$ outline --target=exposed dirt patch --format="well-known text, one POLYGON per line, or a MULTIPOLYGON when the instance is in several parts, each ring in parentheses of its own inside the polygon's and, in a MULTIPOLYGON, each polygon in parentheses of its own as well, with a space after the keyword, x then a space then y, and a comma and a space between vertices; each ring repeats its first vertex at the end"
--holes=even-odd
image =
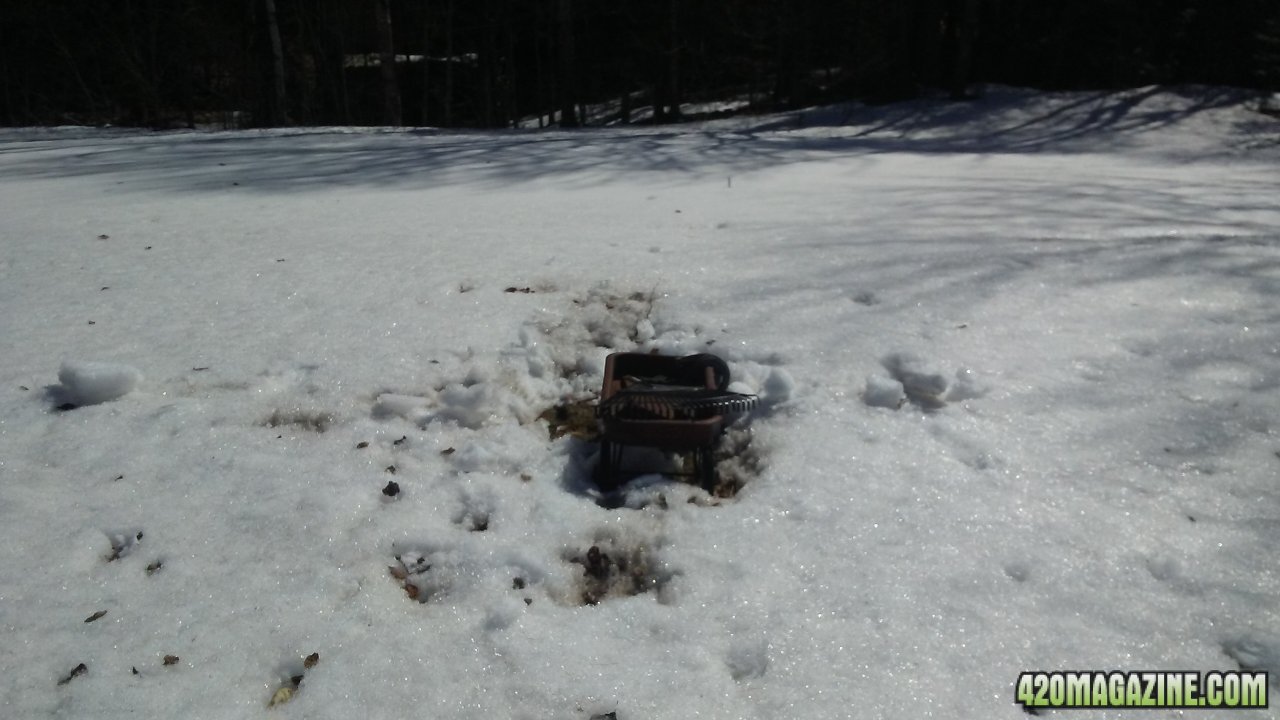
POLYGON ((596 404, 594 398, 576 401, 560 403, 543 411, 538 417, 547 423, 551 440, 567 435, 592 442, 598 435, 598 427, 595 415, 596 404))
POLYGON ((749 424, 732 428, 724 435, 715 452, 716 468, 716 480, 711 492, 715 497, 724 498, 734 497, 747 484, 760 476, 764 463, 764 449, 757 443, 753 443, 753 435, 749 424))
POLYGON ((144 538, 144 533, 140 530, 107 533, 111 547, 111 552, 104 558, 108 562, 113 562, 128 556, 134 551, 144 538))
POLYGON ((429 559, 426 553, 419 551, 405 551, 395 556, 395 562, 388 567, 389 573, 402 587, 410 599, 425 603, 439 596, 448 589, 446 582, 432 571, 434 564, 429 559))
POLYGON ((558 291, 558 287, 553 284, 544 282, 531 286, 524 286, 514 285, 506 287, 503 291, 504 293, 515 294, 553 293, 558 291))
MULTIPOLYGON (((319 653, 315 652, 305 657, 300 663, 296 660, 291 660, 282 665, 280 669, 281 675, 288 678, 273 693, 268 702, 268 707, 271 708, 291 701, 300 689, 306 672, 318 664, 320 657, 319 653)), ((165 665, 171 664, 167 659, 172 656, 166 656, 165 665)), ((174 663, 178 662, 175 656, 174 663)))
POLYGON ((657 297, 656 288, 648 292, 635 292, 625 295, 614 293, 601 288, 593 290, 581 299, 573 302, 585 308, 583 324, 594 344, 599 347, 622 349, 651 339, 654 334, 651 318, 657 297))
POLYGON ((87 673, 88 669, 86 663, 81 663, 72 669, 68 675, 60 679, 57 684, 61 686, 69 683, 76 678, 81 676, 87 673))
POLYGON ((573 552, 566 555, 566 561, 581 566, 581 574, 576 583, 573 600, 582 605, 595 605, 607 599, 633 596, 652 592, 663 603, 663 590, 671 578, 671 574, 663 570, 657 562, 651 547, 643 543, 624 543, 603 539, 583 551, 573 552))
POLYGON ((274 428, 289 426, 316 433, 324 433, 334 424, 335 420, 333 416, 327 413, 319 411, 305 411, 304 410, 275 410, 262 422, 263 426, 274 428))

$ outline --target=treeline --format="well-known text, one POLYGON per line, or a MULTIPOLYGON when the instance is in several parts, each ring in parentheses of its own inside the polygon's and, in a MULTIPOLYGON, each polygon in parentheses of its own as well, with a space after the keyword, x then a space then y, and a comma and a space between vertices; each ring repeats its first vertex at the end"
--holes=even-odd
POLYGON ((849 99, 892 100, 940 90, 962 98, 973 83, 990 82, 1051 89, 1113 88, 1155 84, 1202 83, 1280 89, 1280 0, 796 0, 301 0, 0 0, 0 122, 8 124, 117 124, 162 127, 214 124, 231 127, 325 124, 504 127, 528 117, 572 127, 587 120, 584 108, 608 103, 613 122, 679 120, 684 104, 729 97, 744 98, 755 111, 849 99))

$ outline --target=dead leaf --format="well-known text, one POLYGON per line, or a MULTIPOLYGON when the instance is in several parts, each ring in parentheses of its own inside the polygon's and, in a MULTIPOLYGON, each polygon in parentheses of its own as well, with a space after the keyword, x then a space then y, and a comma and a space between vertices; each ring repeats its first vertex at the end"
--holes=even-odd
POLYGON ((104 610, 96 611, 82 622, 86 623, 91 623, 105 616, 108 611, 104 610))
POLYGON ((274 707, 289 702, 292 698, 294 692, 292 688, 285 686, 276 690, 269 701, 268 707, 274 707))

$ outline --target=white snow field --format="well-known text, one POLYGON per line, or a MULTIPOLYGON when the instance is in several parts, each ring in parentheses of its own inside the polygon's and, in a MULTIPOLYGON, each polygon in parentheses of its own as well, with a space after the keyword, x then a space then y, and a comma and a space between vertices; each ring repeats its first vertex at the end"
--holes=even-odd
MULTIPOLYGON (((1280 127, 1236 91, 1202 88, 1055 95, 997 88, 977 102, 840 107, 687 126, 505 133, 328 129, 166 134, 80 128, 0 130, 0 716, 11 718, 757 718, 1022 718, 1013 687, 1021 670, 1270 670, 1274 691, 1280 655, 1280 127), (724 498, 652 472, 606 498, 589 482, 596 446, 569 436, 551 440, 545 410, 598 392, 607 352, 718 353, 761 405, 726 441, 720 475, 742 489, 724 498), (608 578, 588 574, 592 546, 611 557, 608 578)), ((1275 710, 1161 711, 1160 717, 1266 718, 1275 710)), ((1133 710, 1061 712, 1076 719, 1132 717, 1133 710)))

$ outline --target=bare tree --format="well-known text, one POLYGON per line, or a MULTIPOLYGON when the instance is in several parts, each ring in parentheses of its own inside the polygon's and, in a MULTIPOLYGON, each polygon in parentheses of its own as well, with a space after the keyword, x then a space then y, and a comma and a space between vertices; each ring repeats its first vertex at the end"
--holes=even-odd
POLYGON ((422 82, 421 104, 422 104, 420 124, 424 126, 430 125, 430 105, 432 88, 431 84, 432 80, 431 67, 432 62, 431 53, 432 49, 431 36, 432 25, 431 20, 431 0, 422 0, 423 5, 422 22, 423 39, 422 82))
POLYGON ((287 111, 284 58, 283 49, 277 16, 275 0, 264 0, 266 19, 272 54, 272 72, 273 86, 272 100, 269 106, 270 117, 268 122, 272 125, 283 125, 289 122, 287 111))
POLYGON ((580 123, 578 119, 575 103, 576 87, 576 69, 573 18, 573 0, 558 0, 558 48, 560 79, 559 88, 560 126, 566 128, 578 127, 580 123))
POLYGON ((958 15, 955 19, 955 57, 950 80, 950 92, 952 99, 960 100, 968 98, 967 89, 972 69, 972 59, 974 38, 978 19, 978 0, 961 0, 958 15))
POLYGON ((384 106, 384 122, 389 125, 396 126, 402 125, 402 109, 397 74, 397 67, 392 29, 391 0, 375 0, 374 4, 377 24, 380 66, 384 106))
POLYGON ((454 103, 455 67, 454 48, 455 14, 455 0, 447 0, 446 10, 445 83, 444 108, 444 125, 449 126, 453 125, 454 103))

